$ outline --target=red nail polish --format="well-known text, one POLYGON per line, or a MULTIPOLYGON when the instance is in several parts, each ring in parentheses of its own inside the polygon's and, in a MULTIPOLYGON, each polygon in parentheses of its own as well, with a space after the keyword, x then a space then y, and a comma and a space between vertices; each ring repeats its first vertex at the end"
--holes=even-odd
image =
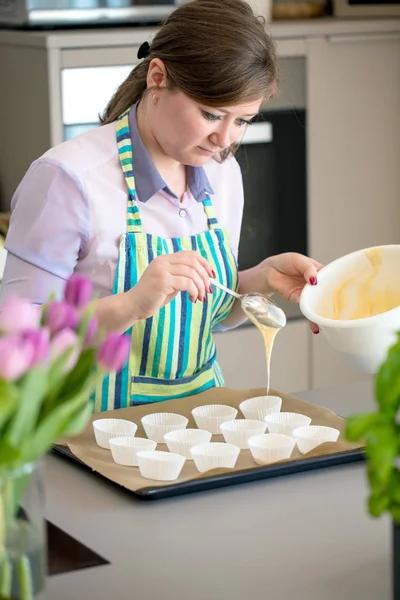
POLYGON ((319 333, 319 331, 313 331, 314 336, 315 335, 319 333))
POLYGON ((310 281, 310 284, 314 286, 317 285, 317 278, 315 277, 311 277, 309 283, 310 281))
POLYGON ((209 287, 209 292, 212 294, 213 293, 213 289, 211 284, 209 287))
POLYGON ((216 278, 216 274, 214 270, 212 270, 212 274, 213 278, 216 278))
POLYGON ((203 298, 203 299, 204 304, 207 300, 207 298, 205 295, 203 298))

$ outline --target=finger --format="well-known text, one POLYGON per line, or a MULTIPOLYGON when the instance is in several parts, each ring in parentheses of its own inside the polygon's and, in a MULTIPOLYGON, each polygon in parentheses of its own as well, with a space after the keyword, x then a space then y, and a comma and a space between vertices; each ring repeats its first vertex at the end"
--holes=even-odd
POLYGON ((307 257, 302 255, 298 255, 296 262, 296 268, 302 273, 304 278, 306 282, 310 283, 312 285, 317 285, 318 279, 317 277, 318 269, 313 260, 307 257))
POLYGON ((320 330, 319 329, 318 325, 312 322, 309 322, 310 327, 313 334, 318 334, 320 330))
POLYGON ((291 254, 292 265, 298 272, 302 274, 305 280, 312 285, 317 285, 317 273, 324 265, 313 259, 301 254, 295 253, 291 254))
POLYGON ((201 254, 195 251, 181 251, 171 255, 171 262, 177 264, 181 263, 186 264, 189 266, 200 266, 206 270, 208 277, 215 277, 215 273, 210 264, 201 254))
POLYGON ((208 289, 206 288, 207 282, 209 279, 206 273, 205 276, 205 280, 194 267, 183 265, 177 264, 171 266, 171 275, 175 277, 183 277, 193 282, 197 289, 197 296, 202 302, 206 295, 210 290, 210 284, 208 284, 208 289))
POLYGON ((193 280, 190 278, 182 276, 171 276, 170 284, 173 290, 177 292, 188 292, 190 300, 194 303, 199 299, 203 301, 204 297, 200 298, 198 289, 193 280))
POLYGON ((211 290, 210 277, 209 270, 208 272, 204 265, 208 265, 210 271, 214 274, 208 262, 195 252, 182 252, 180 258, 182 260, 172 263, 178 268, 184 265, 191 269, 195 270, 202 279, 204 283, 204 294, 211 290))
POLYGON ((315 260, 311 258, 309 260, 313 263, 317 270, 318 271, 324 267, 324 265, 316 260, 315 260))

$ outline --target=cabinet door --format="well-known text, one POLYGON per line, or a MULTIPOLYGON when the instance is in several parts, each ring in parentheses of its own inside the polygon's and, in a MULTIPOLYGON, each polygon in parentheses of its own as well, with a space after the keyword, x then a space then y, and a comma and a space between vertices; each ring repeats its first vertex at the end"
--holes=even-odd
POLYGON ((398 38, 387 36, 332 36, 325 39, 309 39, 308 46, 307 92, 308 96, 308 188, 309 251, 312 256, 325 263, 351 251, 379 244, 400 243, 400 33, 398 38))
MULTIPOLYGON (((246 389, 267 386, 265 349, 262 338, 258 330, 252 325, 246 325, 234 330, 214 334, 218 355, 218 361, 223 371, 226 387, 246 389)), ((277 334, 272 352, 271 367, 271 387, 284 392, 302 391, 309 388, 309 378, 308 325, 303 319, 289 322, 285 328, 277 334)))
MULTIPOLYGON (((354 250, 376 245, 400 242, 400 33, 398 38, 387 36, 341 36, 308 40, 308 70, 307 74, 308 110, 308 212, 309 254, 325 264, 334 259, 354 250)), ((330 347, 323 336, 313 336, 311 344, 311 387, 323 387, 361 379, 366 376, 345 363, 337 352, 330 347)))

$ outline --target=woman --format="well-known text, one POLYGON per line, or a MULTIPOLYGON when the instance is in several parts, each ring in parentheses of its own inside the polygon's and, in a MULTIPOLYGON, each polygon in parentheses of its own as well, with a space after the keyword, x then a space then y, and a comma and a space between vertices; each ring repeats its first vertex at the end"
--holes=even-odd
POLYGON ((3 281, 2 299, 16 292, 41 305, 52 291, 61 296, 66 279, 75 271, 90 277, 99 296, 95 309, 102 328, 129 332, 133 341, 128 366, 112 380, 106 379, 96 392, 95 407, 98 411, 196 394, 224 382, 217 364, 212 330, 235 327, 245 319, 238 301, 210 285, 211 276, 239 292, 281 293, 285 298, 296 302, 306 281, 315 285, 319 263, 301 255, 291 253, 267 258, 253 269, 238 272, 237 259, 243 204, 242 176, 232 152, 264 101, 276 92, 278 75, 273 43, 265 31, 264 23, 243 0, 195 0, 176 9, 157 33, 151 45, 143 44, 137 56, 143 59, 117 91, 103 114, 101 127, 53 148, 32 164, 12 199, 12 217, 6 245, 9 253, 3 281))

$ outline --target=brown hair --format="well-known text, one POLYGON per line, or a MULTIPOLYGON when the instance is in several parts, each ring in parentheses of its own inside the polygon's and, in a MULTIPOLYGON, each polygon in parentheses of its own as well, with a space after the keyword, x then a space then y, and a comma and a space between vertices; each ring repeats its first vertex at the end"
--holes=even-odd
POLYGON ((108 104, 101 118, 101 124, 110 123, 131 106, 142 98, 146 90, 146 79, 150 61, 155 58, 161 59, 165 65, 169 90, 179 89, 194 100, 207 106, 218 108, 268 98, 276 93, 278 82, 278 73, 274 44, 265 30, 265 20, 255 15, 251 7, 242 0, 194 0, 175 9, 158 31, 151 44, 149 53, 120 86, 108 104))

